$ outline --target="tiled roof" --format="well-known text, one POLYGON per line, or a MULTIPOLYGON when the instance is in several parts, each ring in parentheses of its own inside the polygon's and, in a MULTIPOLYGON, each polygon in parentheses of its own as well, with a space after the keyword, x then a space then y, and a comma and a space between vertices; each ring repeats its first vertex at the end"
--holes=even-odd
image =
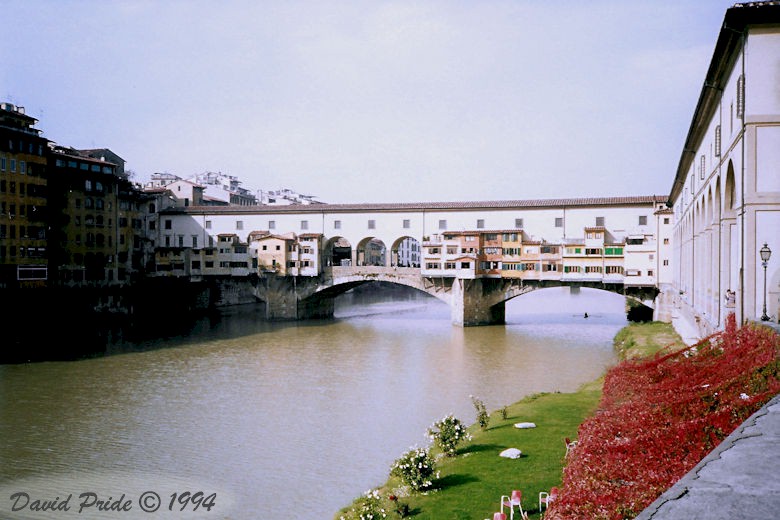
POLYGON ((667 197, 659 195, 635 196, 580 198, 479 201, 428 202, 396 203, 334 204, 280 206, 266 205, 250 206, 204 207, 192 206, 179 210, 188 213, 236 213, 241 214, 264 213, 320 213, 325 211, 329 213, 346 212, 365 212, 370 211, 385 212, 390 211, 459 210, 522 209, 568 207, 643 205, 667 202, 667 197))

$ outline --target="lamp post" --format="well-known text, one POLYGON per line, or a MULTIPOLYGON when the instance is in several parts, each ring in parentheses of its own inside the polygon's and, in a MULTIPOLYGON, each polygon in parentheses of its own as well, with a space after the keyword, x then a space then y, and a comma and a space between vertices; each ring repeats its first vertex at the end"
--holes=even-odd
POLYGON ((766 242, 759 252, 764 272, 763 304, 763 313, 761 317, 761 321, 767 321, 771 318, 767 315, 766 300, 766 275, 767 265, 769 260, 771 256, 771 251, 766 242))

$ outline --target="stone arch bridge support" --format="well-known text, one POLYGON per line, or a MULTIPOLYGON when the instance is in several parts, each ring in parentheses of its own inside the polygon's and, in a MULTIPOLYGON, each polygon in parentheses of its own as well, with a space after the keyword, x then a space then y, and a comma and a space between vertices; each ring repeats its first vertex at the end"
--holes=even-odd
POLYGON ((374 266, 346 266, 329 268, 320 277, 285 277, 272 274, 258 279, 255 285, 254 297, 266 303, 266 318, 270 320, 293 320, 327 318, 333 317, 335 297, 357 286, 370 281, 382 281, 408 286, 430 294, 450 306, 452 324, 465 327, 505 323, 505 305, 508 300, 537 289, 563 286, 588 287, 612 291, 650 306, 659 291, 654 287, 625 288, 621 285, 592 282, 563 282, 552 280, 541 281, 496 278, 461 279, 447 278, 428 278, 421 276, 419 268, 409 268, 374 266))

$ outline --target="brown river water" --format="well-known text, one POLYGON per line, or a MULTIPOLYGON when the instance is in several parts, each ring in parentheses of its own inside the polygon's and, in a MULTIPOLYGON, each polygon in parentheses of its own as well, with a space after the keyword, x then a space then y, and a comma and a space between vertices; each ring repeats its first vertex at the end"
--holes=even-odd
POLYGON ((447 306, 420 293, 398 291, 342 295, 337 301, 335 319, 271 324, 258 319, 254 305, 231 309, 217 320, 202 320, 187 336, 114 347, 111 355, 77 361, 0 365, 0 518, 234 519, 239 520, 299 518, 328 520, 361 493, 384 482, 393 461, 410 447, 427 445, 426 428, 449 412, 470 424, 477 418, 469 395, 479 396, 491 411, 536 392, 571 391, 602 374, 615 360, 611 339, 626 323, 623 297, 585 288, 575 295, 562 288, 532 292, 507 303, 507 325, 464 328, 451 325, 447 306), (45 506, 59 510, 39 511, 45 506))

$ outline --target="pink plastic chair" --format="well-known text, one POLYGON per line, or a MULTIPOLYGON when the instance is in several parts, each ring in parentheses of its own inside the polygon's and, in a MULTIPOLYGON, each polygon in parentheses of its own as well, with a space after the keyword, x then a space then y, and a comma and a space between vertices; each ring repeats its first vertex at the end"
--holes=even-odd
POLYGON ((539 492, 539 511, 541 512, 543 504, 545 508, 549 506, 550 503, 557 499, 558 493, 558 487, 552 487, 549 492, 539 492))
POLYGON ((564 440, 566 448, 566 454, 564 455, 568 456, 573 449, 577 446, 578 442, 577 440, 572 440, 567 437, 564 440))
POLYGON ((526 514, 523 512, 521 503, 522 501, 522 490, 513 490, 510 496, 503 495, 501 498, 501 512, 503 513, 504 506, 508 506, 510 513, 510 520, 513 520, 514 514, 514 508, 517 507, 520 514, 520 518, 526 518, 526 514))
POLYGON ((495 514, 494 512, 493 520, 506 520, 506 514, 501 512, 496 512, 495 514))

